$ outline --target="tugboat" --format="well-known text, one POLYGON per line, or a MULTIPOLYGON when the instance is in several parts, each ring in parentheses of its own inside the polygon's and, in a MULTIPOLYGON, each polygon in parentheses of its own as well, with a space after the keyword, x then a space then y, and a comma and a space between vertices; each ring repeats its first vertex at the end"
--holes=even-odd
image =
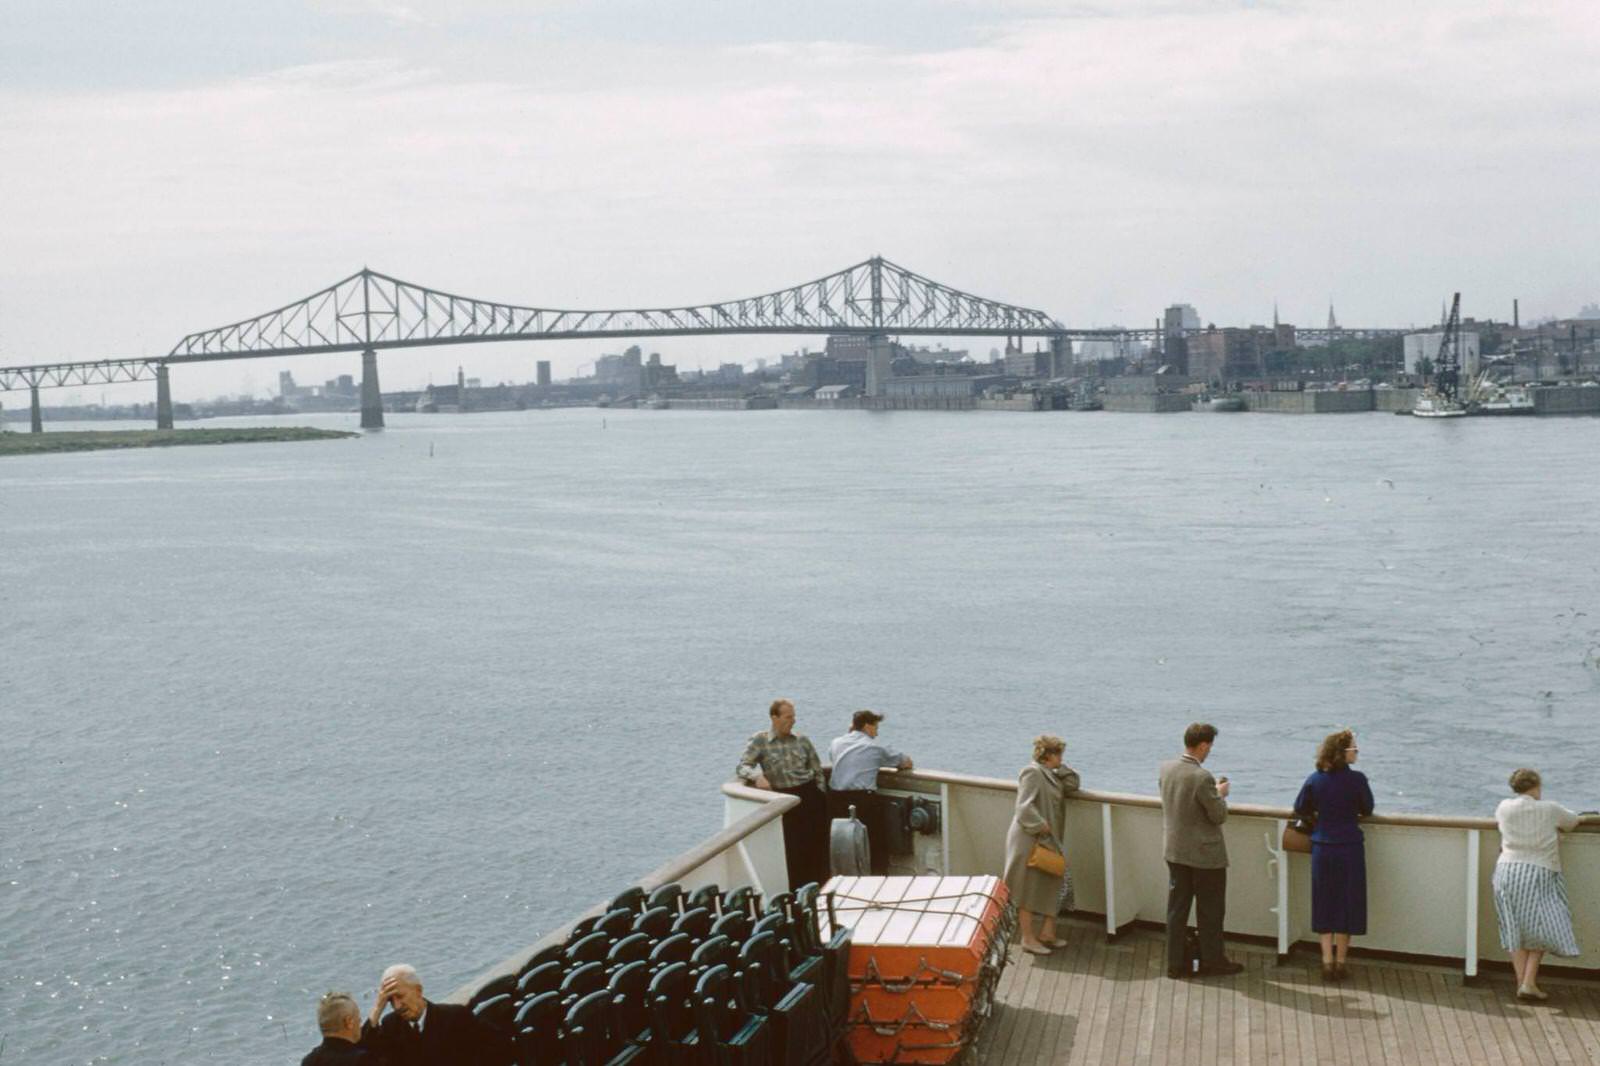
POLYGON ((1467 408, 1452 397, 1437 391, 1430 387, 1417 398, 1412 414, 1418 417, 1433 418, 1444 418, 1463 417, 1468 414, 1467 408))
POLYGON ((1247 407, 1242 397, 1229 394, 1214 396, 1207 394, 1200 394, 1196 404, 1196 410, 1212 412, 1244 412, 1247 407))

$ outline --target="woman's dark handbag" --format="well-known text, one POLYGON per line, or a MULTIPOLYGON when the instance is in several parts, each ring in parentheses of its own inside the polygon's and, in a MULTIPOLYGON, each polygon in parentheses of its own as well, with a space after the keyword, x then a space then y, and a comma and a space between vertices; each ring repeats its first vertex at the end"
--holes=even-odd
POLYGON ((1316 817, 1313 815, 1298 815, 1286 825, 1282 836, 1281 851, 1308 854, 1312 852, 1311 834, 1315 831, 1316 817))

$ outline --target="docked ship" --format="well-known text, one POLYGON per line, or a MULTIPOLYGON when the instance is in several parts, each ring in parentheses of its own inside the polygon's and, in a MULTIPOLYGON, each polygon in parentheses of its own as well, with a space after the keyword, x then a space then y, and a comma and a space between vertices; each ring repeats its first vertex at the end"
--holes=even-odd
POLYGON ((834 1063, 1175 1063, 1596 1061, 1600 1043, 1600 826, 1586 825, 1562 839, 1561 856, 1582 956, 1549 960, 1541 975, 1550 1003, 1520 1004, 1498 939, 1491 884, 1499 843, 1493 819, 1384 814, 1364 820, 1371 916, 1367 935, 1357 938, 1346 983, 1323 984, 1310 924, 1309 857, 1281 850, 1289 809, 1233 803, 1223 828, 1230 858, 1226 920, 1229 954, 1246 967, 1235 977, 1167 978, 1162 934, 1167 887, 1160 802, 1152 796, 1081 790, 1068 797, 1064 838, 1077 909, 1057 926, 1067 945, 1044 957, 1014 951, 999 874, 1015 800, 1015 781, 922 770, 883 774, 880 784, 890 806, 890 878, 839 877, 791 892, 780 819, 798 799, 732 782, 722 785, 723 828, 473 980, 450 997, 514 1034, 523 1066, 663 1064, 674 1066, 823 1066, 834 1063))
POLYGON ((1243 398, 1236 395, 1214 395, 1202 394, 1196 401, 1196 410, 1208 412, 1244 412, 1247 408, 1243 398))
POLYGON ((1447 418, 1462 417, 1468 415, 1468 408, 1453 397, 1428 389, 1418 395, 1411 413, 1417 417, 1430 418, 1447 418))
POLYGON ((1525 388, 1513 386, 1492 390, 1474 403, 1471 413, 1478 415, 1504 416, 1509 415, 1532 415, 1537 412, 1532 395, 1525 388))
POLYGON ((1469 411, 1475 415, 1499 416, 1536 414, 1536 407, 1533 397, 1526 386, 1492 381, 1486 368, 1474 384, 1468 401, 1469 411))

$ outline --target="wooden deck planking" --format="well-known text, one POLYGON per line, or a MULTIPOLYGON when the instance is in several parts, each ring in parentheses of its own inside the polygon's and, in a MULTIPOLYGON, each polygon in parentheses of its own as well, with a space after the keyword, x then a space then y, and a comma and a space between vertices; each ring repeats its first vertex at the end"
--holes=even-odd
POLYGON ((1131 1002, 1125 1014, 1114 1054, 1125 1062, 1129 1055, 1136 1055, 1141 1039, 1145 1017, 1149 1010, 1149 999, 1147 992, 1152 983, 1150 979, 1152 967, 1151 952, 1151 939, 1139 938, 1134 941, 1129 963, 1129 995, 1131 1002))
POLYGON ((1230 954, 1247 967, 1236 977, 1176 981, 1165 977, 1164 943, 1159 932, 1128 931, 1113 945, 1086 923, 1062 923, 1069 945, 1046 958, 1015 952, 996 990, 997 1005, 977 1059, 984 1066, 1045 1063, 1135 1063, 1141 1066, 1255 1064, 1282 1066, 1309 1061, 1334 1061, 1359 1066, 1533 1066, 1537 1064, 1600 1064, 1600 989, 1585 982, 1542 981, 1552 1000, 1537 1007, 1516 1002, 1509 977, 1490 977, 1469 988, 1454 971, 1356 959, 1345 983, 1323 985, 1315 955, 1300 956, 1280 968, 1272 950, 1230 943, 1230 954))
POLYGON ((1390 1006, 1376 988, 1372 967, 1357 964, 1351 968, 1351 983, 1358 997, 1357 1021, 1365 1017, 1370 1017, 1370 1024, 1361 1026, 1370 1066, 1404 1066, 1405 1060, 1400 1056, 1394 1013, 1390 1006))

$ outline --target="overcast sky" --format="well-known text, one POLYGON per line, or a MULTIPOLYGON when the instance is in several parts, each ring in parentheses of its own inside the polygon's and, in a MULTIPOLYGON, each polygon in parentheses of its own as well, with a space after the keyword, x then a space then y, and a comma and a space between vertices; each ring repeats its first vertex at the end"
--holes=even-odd
MULTIPOLYGON (((185 333, 270 310, 368 265, 409 280, 484 298, 557 307, 650 306, 743 297, 814 278, 877 253, 959 288, 1046 310, 1071 326, 1150 323, 1173 300, 1222 325, 1270 321, 1274 299, 1286 321, 1322 325, 1331 300, 1344 324, 1402 325, 1429 321, 1456 288, 1469 314, 1569 315, 1600 296, 1600 19, 1592 2, 1302 3, 829 0, 490 1, 0 0, 0 364, 164 353, 185 333)), ((621 343, 561 342, 393 352, 380 360, 388 389, 452 380, 458 362, 484 380, 529 380, 535 359, 551 358, 560 377, 621 343)), ((230 362, 174 372, 177 399, 272 388, 286 366, 304 383, 360 369, 354 356, 230 362)), ((806 341, 761 337, 648 344, 682 367, 777 355, 806 341)), ((110 402, 150 399, 143 385, 105 391, 110 402)))

